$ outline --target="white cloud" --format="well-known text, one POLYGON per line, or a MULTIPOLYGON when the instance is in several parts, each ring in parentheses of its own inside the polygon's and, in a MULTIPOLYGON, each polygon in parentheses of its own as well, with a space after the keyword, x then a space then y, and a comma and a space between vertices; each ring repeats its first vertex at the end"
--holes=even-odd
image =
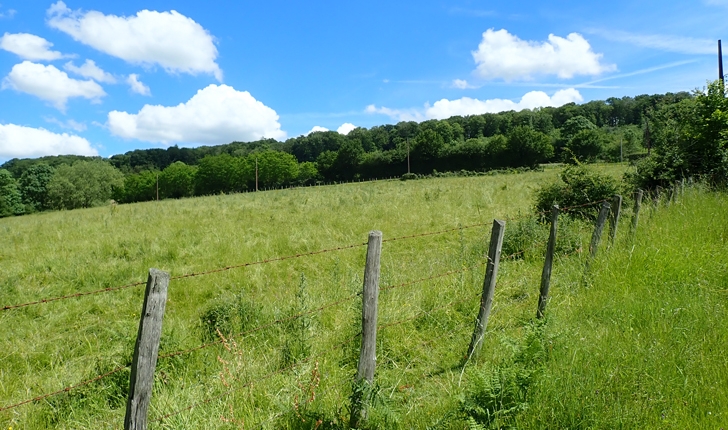
POLYGON ((50 61, 55 60, 69 56, 57 51, 51 51, 52 43, 41 37, 32 34, 22 33, 11 34, 6 32, 0 40, 0 48, 15 54, 26 60, 33 60, 50 61))
POLYGON ((65 133, 57 134, 41 128, 34 128, 10 124, 0 124, 0 158, 15 158, 36 157, 50 155, 65 155, 70 154, 94 156, 99 154, 85 138, 65 133))
POLYGON ((316 125, 318 126, 315 126, 310 130, 308 132, 304 133, 304 136, 307 136, 312 133, 317 132, 325 132, 330 131, 329 129, 316 125))
POLYGON ((10 88, 33 95, 50 102, 61 111, 65 111, 66 103, 69 98, 80 97, 89 99, 95 102, 106 94, 100 85, 92 80, 83 81, 69 78, 67 74, 52 65, 47 66, 27 61, 14 65, 9 75, 3 79, 2 89, 10 88))
POLYGON ((465 97, 455 100, 441 99, 432 105, 426 104, 422 110, 411 109, 405 110, 393 109, 371 105, 366 108, 365 112, 383 114, 399 121, 422 121, 428 119, 444 119, 458 115, 466 116, 487 113, 495 113, 512 110, 517 111, 549 106, 556 107, 572 102, 579 103, 583 101, 581 94, 573 88, 559 90, 551 96, 541 91, 534 91, 527 93, 517 102, 506 99, 497 99, 481 100, 465 97))
POLYGON ((64 69, 70 72, 83 77, 93 79, 99 82, 108 83, 112 84, 117 82, 116 78, 111 74, 106 72, 97 66, 93 60, 87 59, 84 64, 79 67, 75 66, 72 62, 68 62, 64 65, 64 69))
POLYGON ((337 130, 338 133, 343 135, 347 135, 353 130, 357 128, 358 127, 350 123, 343 123, 337 130))
MULTIPOLYGON (((423 112, 417 109, 393 109, 385 107, 377 107, 372 104, 365 107, 365 112, 371 114, 382 114, 399 121, 415 121, 420 122, 426 119, 423 112)), ((430 105, 426 105, 426 107, 430 105)))
POLYGON ((688 37, 654 34, 640 34, 623 31, 609 30, 593 30, 593 33, 597 34, 611 41, 627 43, 637 46, 671 52, 693 55, 699 54, 714 55, 717 51, 717 41, 710 39, 701 39, 688 37))
POLYGON ((459 79, 454 79, 452 82, 452 86, 453 88, 462 89, 472 89, 477 88, 477 87, 470 84, 465 80, 459 79))
POLYGON ((207 30, 193 20, 173 10, 169 12, 161 12, 145 10, 140 11, 134 16, 105 15, 97 11, 71 11, 62 1, 58 1, 47 10, 49 25, 68 34, 75 40, 105 53, 122 59, 131 63, 146 65, 159 65, 168 72, 197 74, 205 73, 214 75, 218 81, 222 81, 222 72, 215 60, 218 54, 213 38, 207 30))
POLYGON ((211 85, 199 91, 188 101, 175 106, 145 105, 136 115, 125 112, 113 111, 108 114, 108 127, 112 134, 120 137, 167 144, 177 143, 220 144, 235 141, 252 141, 264 138, 285 139, 286 133, 280 129, 279 117, 275 111, 254 98, 246 91, 242 92, 226 85, 211 85))
POLYGON ((17 12, 15 9, 10 9, 6 12, 0 12, 0 18, 5 18, 12 19, 17 12))
POLYGON ((147 96, 151 96, 150 88, 138 80, 138 74, 131 74, 127 77, 126 81, 132 91, 133 92, 142 95, 147 96))
POLYGON ((44 117, 44 120, 50 123, 55 124, 64 129, 71 129, 80 132, 85 131, 87 128, 86 124, 70 119, 66 121, 61 121, 54 117, 44 117))
POLYGON ((616 70, 616 65, 601 64, 602 54, 597 54, 593 52, 588 41, 579 34, 573 32, 564 38, 550 34, 547 41, 542 42, 528 41, 521 40, 504 29, 496 31, 490 29, 483 33, 483 38, 476 51, 471 52, 477 65, 476 74, 480 77, 486 79, 496 79, 501 78, 507 81, 522 79, 530 79, 534 75, 555 75, 563 79, 568 79, 578 75, 597 75, 604 72, 616 70))

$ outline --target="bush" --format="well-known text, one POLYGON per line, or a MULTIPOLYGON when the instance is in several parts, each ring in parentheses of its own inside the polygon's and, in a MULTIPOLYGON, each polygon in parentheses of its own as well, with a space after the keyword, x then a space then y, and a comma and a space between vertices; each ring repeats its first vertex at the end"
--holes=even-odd
MULTIPOLYGON (((616 179, 590 170, 582 165, 568 166, 560 176, 560 181, 554 184, 546 185, 536 192, 536 212, 548 215, 553 205, 558 204, 561 208, 577 206, 608 199, 619 192, 620 184, 616 179)), ((570 210, 569 213, 586 219, 595 219, 597 213, 593 207, 587 207, 570 210)))

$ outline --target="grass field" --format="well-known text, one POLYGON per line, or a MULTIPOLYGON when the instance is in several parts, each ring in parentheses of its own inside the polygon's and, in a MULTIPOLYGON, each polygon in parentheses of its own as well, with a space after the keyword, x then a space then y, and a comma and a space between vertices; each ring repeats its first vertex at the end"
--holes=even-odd
MULTIPOLYGON (((491 319, 481 355, 461 372, 460 364, 468 344, 478 306, 489 227, 460 229, 447 233, 384 243, 382 254, 382 288, 461 269, 455 274, 381 291, 377 361, 377 385, 367 425, 382 428, 466 428, 468 414, 490 427, 551 428, 607 428, 713 426, 728 420, 726 364, 722 354, 726 340, 726 206, 724 196, 693 191, 672 208, 646 213, 633 246, 626 243, 626 221, 614 249, 601 254, 584 280, 582 252, 557 259, 546 325, 533 324, 542 261, 535 252, 523 259, 505 259, 502 264, 491 319), (484 418, 476 405, 493 403, 495 414, 484 418)), ((558 168, 541 172, 468 178, 373 182, 157 202, 41 214, 0 220, 1 248, 0 306, 143 281, 150 266, 166 270, 174 276, 248 262, 365 242, 368 230, 382 230, 385 239, 491 222, 493 218, 519 217, 530 212, 536 187, 556 179, 558 168)), ((229 341, 158 362, 150 420, 201 402, 207 402, 150 425, 154 428, 337 428, 348 423, 348 400, 358 357, 360 304, 354 295, 361 289, 365 246, 171 281, 160 355, 215 341, 214 326, 231 335, 339 301, 337 305, 229 341)), ((0 312, 0 408, 89 379, 131 362, 144 286, 0 312)), ((118 428, 123 421, 129 374, 127 369, 78 389, 0 413, 0 428, 118 428)), ((588 239, 588 225, 565 224, 574 240, 588 239)), ((626 167, 610 165, 598 168, 619 177, 626 167)), ((540 229, 533 249, 543 248, 540 229)))

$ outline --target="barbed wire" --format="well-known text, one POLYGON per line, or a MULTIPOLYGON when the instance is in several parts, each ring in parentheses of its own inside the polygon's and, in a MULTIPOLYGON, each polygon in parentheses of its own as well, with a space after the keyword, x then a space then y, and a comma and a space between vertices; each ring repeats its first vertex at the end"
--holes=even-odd
POLYGON ((342 347, 354 341, 362 333, 360 332, 345 341, 337 344, 332 347, 327 349, 316 355, 308 357, 288 366, 269 373, 261 377, 249 381, 242 386, 232 387, 219 394, 198 402, 193 403, 184 408, 175 411, 161 416, 150 421, 152 422, 162 422, 169 418, 203 405, 208 404, 213 401, 226 397, 235 391, 250 387, 254 384, 271 378, 272 377, 286 372, 313 360, 321 358, 325 354, 342 347))
MULTIPOLYGON (((355 248, 367 245, 367 242, 349 245, 290 255, 281 257, 277 257, 227 266, 200 272, 195 272, 171 277, 170 280, 176 280, 207 275, 240 268, 299 258, 309 256, 355 248)), ((68 299, 116 291, 146 284, 145 280, 133 283, 86 292, 82 292, 61 296, 46 298, 40 300, 12 305, 5 305, 0 309, 3 311, 68 299)), ((485 222, 455 227, 433 232, 420 233, 385 239, 381 242, 391 242, 436 235, 480 227, 488 226, 491 223, 485 222)), ((603 200, 559 209, 564 212, 570 210, 602 203, 609 200, 603 200)), ((511 221, 531 217, 531 214, 523 214, 525 215, 514 217, 507 217, 506 220, 511 221)), ((543 211, 534 215, 544 214, 548 211, 543 211)))
POLYGON ((435 311, 444 309, 470 300, 474 297, 481 296, 483 292, 479 292, 475 295, 469 296, 458 300, 452 301, 444 305, 437 307, 431 309, 427 311, 423 311, 411 317, 400 320, 382 325, 378 327, 379 330, 383 330, 390 327, 400 325, 405 323, 416 319, 424 315, 428 315, 435 311))
MULTIPOLYGON (((361 295, 361 293, 356 293, 336 301, 328 303, 314 309, 296 314, 288 317, 275 320, 271 322, 242 332, 231 336, 231 338, 240 338, 248 335, 282 323, 293 321, 304 316, 313 314, 346 302, 355 298, 361 295)), ((204 349, 208 347, 224 343, 224 340, 220 339, 192 348, 159 355, 159 359, 169 358, 204 349)))
POLYGON ((57 391, 45 394, 13 404, 1 407, 0 408, 0 412, 16 408, 17 407, 43 400, 50 397, 69 392, 73 390, 87 385, 119 372, 131 366, 127 365, 125 366, 120 366, 110 371, 79 383, 69 386, 57 391))

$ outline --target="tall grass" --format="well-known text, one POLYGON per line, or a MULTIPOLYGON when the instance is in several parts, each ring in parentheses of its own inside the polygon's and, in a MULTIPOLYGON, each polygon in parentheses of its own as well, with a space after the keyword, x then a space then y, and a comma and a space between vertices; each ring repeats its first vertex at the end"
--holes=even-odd
MULTIPOLYGON (((377 229, 392 237, 480 223, 530 212, 534 188, 557 177, 556 169, 543 172, 488 177, 378 182, 156 202, 35 215, 0 221, 4 245, 1 250, 0 305, 141 281, 149 267, 159 267, 175 275, 365 241, 368 230, 377 229)), ((230 335, 348 297, 360 290, 365 251, 364 247, 233 270, 171 282, 160 353, 195 347, 214 338, 217 328, 230 342, 158 362, 150 418, 154 418, 202 401, 210 401, 155 424, 155 428, 225 428, 237 426, 279 428, 345 428, 348 421, 347 405, 358 356, 359 304, 355 298, 304 318, 239 337, 230 335)), ((464 428, 470 399, 476 398, 491 369, 498 367, 505 378, 517 368, 528 374, 526 409, 489 423, 516 422, 526 426, 573 426, 549 411, 556 421, 542 421, 540 410, 557 410, 554 402, 538 404, 531 399, 550 399, 549 377, 564 364, 561 347, 580 345, 568 341, 592 293, 601 290, 601 279, 617 266, 623 243, 594 263, 589 288, 580 284, 582 263, 579 252, 556 262, 548 322, 543 328, 533 326, 541 262, 534 247, 527 258, 503 262, 483 352, 462 374, 460 365, 472 331, 482 280, 482 267, 380 293, 377 379, 368 426, 392 428, 464 428)), ((0 323, 4 331, 0 346, 0 406, 70 385, 130 362, 143 286, 116 292, 0 312, 0 323)), ((115 428, 123 419, 128 370, 69 393, 0 413, 0 426, 18 428, 115 428)), ((483 260, 489 227, 383 244, 381 286, 387 286, 476 265, 483 260)), ((686 204, 644 219, 632 256, 648 245, 648 234, 671 211, 690 210, 686 204)), ((577 252, 578 237, 589 237, 587 228, 575 222, 568 248, 577 252)), ((607 166, 602 169, 619 176, 623 167, 607 166)), ((656 232, 651 239, 665 242, 656 232)))

